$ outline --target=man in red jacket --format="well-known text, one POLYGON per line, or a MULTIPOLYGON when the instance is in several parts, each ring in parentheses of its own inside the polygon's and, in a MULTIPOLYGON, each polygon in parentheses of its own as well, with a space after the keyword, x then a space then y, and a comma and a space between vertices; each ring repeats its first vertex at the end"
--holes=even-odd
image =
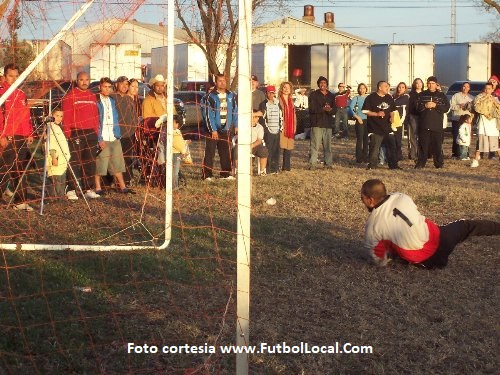
MULTIPOLYGON (((96 95, 89 90, 89 75, 84 72, 80 72, 77 76, 76 86, 64 96, 62 103, 64 115, 64 123, 63 130, 68 140, 71 155, 70 164, 73 170, 74 174, 87 198, 99 198, 100 196, 93 191, 94 185, 94 177, 96 170, 95 156, 98 150, 98 136, 99 118, 97 104, 96 95)), ((72 176, 67 176, 70 183, 67 194, 67 198, 71 200, 77 200, 78 198, 76 194, 77 186, 72 176)))
MULTIPOLYGON (((2 106, 3 117, 0 114, 0 193, 4 192, 9 182, 13 190, 17 187, 14 198, 14 209, 32 211, 34 209, 26 203, 26 191, 25 180, 21 178, 30 155, 29 146, 33 141, 33 129, 26 97, 25 93, 19 89, 15 89, 2 106), (8 174, 10 178, 5 178, 8 174)), ((11 63, 4 66, 4 74, 5 80, 0 87, 0 98, 9 88, 19 78, 19 69, 16 65, 11 63)))

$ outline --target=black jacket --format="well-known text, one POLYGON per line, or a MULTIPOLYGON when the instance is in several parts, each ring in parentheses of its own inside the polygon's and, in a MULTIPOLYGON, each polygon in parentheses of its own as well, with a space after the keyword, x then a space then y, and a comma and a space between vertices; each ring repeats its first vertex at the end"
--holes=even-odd
POLYGON ((416 109, 419 116, 419 126, 422 130, 443 131, 443 118, 450 108, 450 104, 445 94, 439 91, 432 92, 428 90, 425 90, 419 95, 416 109), (435 102, 438 106, 429 109, 425 107, 425 104, 432 101, 435 102))
POLYGON ((328 90, 325 96, 318 88, 310 94, 309 99, 309 107, 310 119, 311 127, 330 128, 332 127, 332 116, 335 112, 334 95, 328 90), (327 102, 330 105, 332 109, 328 112, 324 110, 324 107, 327 102))

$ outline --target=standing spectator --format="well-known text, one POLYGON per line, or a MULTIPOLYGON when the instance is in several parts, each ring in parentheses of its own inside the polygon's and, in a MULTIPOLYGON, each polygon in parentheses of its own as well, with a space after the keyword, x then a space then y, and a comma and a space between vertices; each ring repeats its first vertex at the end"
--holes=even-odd
POLYGON ((315 169, 317 161, 319 149, 322 144, 324 155, 326 168, 332 168, 332 153, 331 149, 332 129, 332 115, 334 112, 334 95, 328 89, 328 82, 327 78, 320 76, 317 81, 318 89, 314 91, 310 94, 310 104, 309 109, 311 121, 311 135, 310 150, 309 169, 315 169))
POLYGON ((450 108, 450 104, 445 94, 437 90, 437 80, 435 76, 430 76, 427 80, 427 85, 428 89, 424 91, 419 95, 419 99, 417 105, 417 111, 419 114, 419 154, 415 169, 424 168, 430 151, 433 157, 433 161, 435 168, 442 168, 444 164, 444 159, 442 149, 443 138, 444 134, 443 122, 443 118, 450 108))
POLYGON ((450 104, 451 114, 452 130, 453 140, 452 153, 452 157, 459 158, 460 156, 459 148, 459 144, 457 141, 459 129, 461 125, 459 120, 463 115, 467 114, 471 115, 472 103, 474 99, 472 95, 469 94, 470 88, 470 82, 464 82, 461 87, 461 91, 454 94, 451 99, 450 104))
POLYGON ((478 125, 478 144, 474 159, 471 164, 473 168, 478 167, 481 152, 486 153, 495 152, 500 155, 498 144, 499 132, 496 122, 500 121, 500 103, 498 99, 493 96, 493 85, 489 82, 485 84, 484 91, 478 95, 476 97, 474 101, 474 110, 479 114, 478 125))
POLYGON ((124 181, 123 174, 125 171, 125 164, 120 139, 121 135, 121 131, 119 123, 119 115, 117 109, 115 100, 110 95, 113 89, 113 82, 107 77, 100 79, 100 94, 97 95, 97 104, 99 115, 98 143, 99 147, 98 155, 96 159, 96 173, 95 178, 96 194, 102 195, 103 191, 101 187, 101 176, 106 176, 108 173, 115 177, 120 189, 120 193, 133 193, 133 191, 127 188, 124 181))
POLYGON ((61 128, 63 119, 63 111, 60 109, 56 109, 52 111, 52 115, 55 121, 47 125, 49 129, 49 149, 46 153, 47 176, 51 178, 52 183, 47 190, 50 196, 60 198, 65 197, 66 175, 70 154, 68 143, 61 128))
POLYGON ((96 165, 94 156, 98 142, 97 136, 99 125, 99 116, 97 106, 96 96, 89 89, 89 75, 85 72, 80 72, 77 76, 76 86, 65 95, 62 101, 62 106, 64 114, 64 125, 63 130, 68 141, 71 157, 70 165, 77 181, 74 181, 71 177, 67 194, 67 198, 71 200, 78 200, 76 193, 78 184, 85 192, 85 196, 92 199, 101 197, 93 191, 95 179, 95 169, 96 165))
POLYGON ((128 78, 124 76, 120 76, 116 81, 116 93, 111 95, 115 102, 118 113, 118 119, 120 127, 121 137, 120 138, 125 164, 124 182, 128 186, 132 180, 133 176, 134 154, 134 144, 135 134, 138 124, 137 107, 133 97, 128 94, 129 90, 129 82, 128 78))
POLYGON ((180 190, 179 180, 180 172, 180 168, 182 159, 187 157, 188 153, 188 146, 179 128, 179 121, 178 116, 173 116, 173 139, 172 143, 173 163, 173 190, 180 190))
POLYGON ((297 122, 297 133, 299 134, 304 133, 304 139, 308 139, 310 136, 310 127, 309 104, 308 96, 306 94, 306 88, 299 88, 295 90, 295 96, 294 105, 296 110, 297 122))
POLYGON ((418 156, 418 123, 419 119, 417 111, 417 104, 419 95, 423 90, 424 84, 421 78, 415 78, 412 84, 411 90, 409 94, 408 113, 407 127, 408 131, 409 160, 417 160, 418 156))
POLYGON ((500 82, 499 78, 495 75, 493 75, 489 78, 488 82, 492 84, 493 86, 493 91, 492 95, 498 99, 499 101, 500 99, 500 82))
MULTIPOLYGON (((166 82, 164 78, 160 73, 153 78, 149 81, 149 85, 151 89, 145 97, 142 104, 142 114, 145 120, 147 119, 158 118, 164 115, 164 122, 167 118, 167 97, 165 93, 166 86, 166 82)), ((176 111, 174 106, 173 115, 176 115, 176 111)))
POLYGON ((134 111, 138 126, 134 135, 133 142, 135 162, 135 166, 140 169, 142 162, 143 158, 142 157, 144 152, 142 143, 143 139, 143 135, 141 130, 145 129, 143 128, 142 110, 142 101, 139 97, 139 82, 136 78, 129 79, 129 86, 128 95, 131 97, 134 104, 134 111))
POLYGON ((403 158, 402 151, 402 147, 403 125, 407 118, 407 109, 409 102, 409 96, 406 92, 407 90, 407 86, 405 82, 400 82, 397 86, 393 97, 396 108, 399 114, 401 126, 393 127, 396 149, 396 160, 400 162, 403 158))
POLYGON ((127 93, 132 99, 134 104, 136 117, 138 117, 138 121, 139 123, 142 117, 142 104, 140 103, 139 96, 139 83, 137 79, 133 78, 129 80, 129 88, 127 93))
POLYGON ((365 100, 367 96, 368 88, 364 83, 360 83, 357 88, 358 95, 352 98, 349 105, 356 123, 355 122, 356 144, 356 163, 368 163, 368 141, 367 118, 366 114, 362 110, 363 105, 365 100))
POLYGON ((276 97, 276 91, 275 86, 267 86, 267 98, 260 106, 260 110, 262 113, 264 125, 264 141, 268 150, 267 167, 267 173, 278 173, 279 169, 280 145, 280 131, 283 126, 283 112, 279 101, 276 97))
POLYGON ((252 93, 252 108, 253 110, 257 110, 260 108, 260 104, 266 99, 265 94, 260 90, 259 89, 259 83, 258 79, 256 75, 252 75, 251 77, 252 93))
POLYGON ((379 81, 377 84, 377 91, 367 96, 363 105, 362 110, 367 116, 367 125, 369 137, 369 163, 366 169, 374 169, 378 167, 378 159, 382 142, 386 145, 387 158, 389 169, 401 169, 398 165, 395 155, 395 143, 394 134, 391 128, 391 123, 394 116, 393 112, 396 110, 393 98, 388 94, 389 90, 389 84, 385 81, 379 81))
POLYGON ((213 159, 215 155, 215 151, 217 148, 221 166, 220 177, 229 180, 235 179, 231 174, 231 152, 230 147, 233 132, 237 132, 237 106, 235 94, 227 89, 227 83, 226 78, 222 73, 215 76, 215 88, 206 96, 206 125, 210 134, 206 139, 202 175, 203 180, 211 181, 213 177, 213 159))
MULTIPOLYGON (((6 100, 0 109, 0 196, 6 189, 9 182, 12 189, 16 189, 13 202, 14 202, 13 208, 19 210, 33 211, 33 209, 26 201, 26 189, 25 178, 21 178, 27 164, 30 154, 29 146, 33 141, 33 128, 30 116, 30 112, 25 93, 19 89, 15 89, 6 100)), ((11 63, 4 66, 4 74, 5 80, 0 87, 0 97, 10 88, 19 77, 19 68, 14 64, 11 63)))
POLYGON ((459 122, 460 124, 459 129, 459 133, 456 141, 459 147, 459 156, 460 160, 465 161, 470 160, 469 155, 469 146, 470 148, 472 129, 471 131, 472 119, 472 115, 468 114, 465 114, 460 117, 459 122))
MULTIPOLYGON (((149 134, 149 132, 153 132, 152 140, 155 145, 148 144, 147 147, 154 148, 158 145, 157 155, 158 161, 160 165, 165 163, 165 155, 166 149, 163 142, 158 142, 159 134, 161 130, 157 131, 153 129, 157 128, 161 128, 162 124, 167 121, 168 117, 167 104, 167 97, 165 93, 166 86, 166 82, 164 78, 160 73, 149 81, 149 85, 151 89, 145 97, 142 104, 142 113, 144 120, 144 132, 149 134)), ((173 115, 177 115, 175 107, 173 108, 173 115)), ((151 168, 149 166, 146 170, 151 168)))
POLYGON ((347 86, 343 83, 338 83, 338 91, 335 95, 335 104, 336 110, 335 114, 334 131, 337 135, 338 138, 348 139, 348 115, 347 108, 349 103, 350 91, 351 87, 347 86), (339 124, 342 123, 342 125, 339 124))
POLYGON ((291 154, 294 147, 294 137, 296 129, 296 116, 292 98, 293 86, 291 82, 284 82, 280 84, 279 95, 279 99, 283 112, 283 128, 280 137, 280 147, 283 151, 283 158, 282 171, 291 171, 291 154))

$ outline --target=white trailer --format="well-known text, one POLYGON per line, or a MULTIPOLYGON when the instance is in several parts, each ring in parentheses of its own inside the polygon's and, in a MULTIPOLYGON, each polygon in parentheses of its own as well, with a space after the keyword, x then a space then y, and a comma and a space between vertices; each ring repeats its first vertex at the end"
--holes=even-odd
POLYGON ((487 81, 494 72, 499 73, 493 69, 498 69, 500 62, 500 43, 458 43, 454 44, 437 44, 435 47, 435 72, 439 81, 449 87, 453 82, 462 80, 479 81, 487 81))
MULTIPOLYGON (((205 54, 203 52, 200 47, 193 43, 182 43, 174 46, 174 85, 179 86, 182 81, 207 81, 208 73, 208 65, 205 54)), ((151 53, 151 78, 158 74, 166 75, 167 65, 167 46, 152 48, 151 53)))
MULTIPOLYGON (((31 74, 34 79, 41 80, 71 80, 72 56, 71 46, 61 40, 56 43, 56 44, 50 51, 36 66, 31 74)), ((46 40, 33 40, 29 42, 32 46, 35 55, 39 55, 47 45, 50 42, 46 40)))
POLYGON ((142 76, 141 59, 141 44, 100 44, 96 43, 90 45, 90 51, 91 55, 90 64, 90 77, 91 81, 95 81, 104 77, 108 77, 114 80, 120 76, 125 76, 129 78, 135 78, 141 80, 142 76))
POLYGON ((367 44, 333 44, 329 45, 315 45, 311 46, 311 85, 314 89, 318 76, 324 76, 328 78, 329 82, 329 89, 336 90, 338 83, 343 82, 356 88, 359 83, 364 83, 370 88, 371 63, 370 48, 367 44))
POLYGON ((382 44, 371 46, 371 83, 374 91, 378 81, 385 80, 394 88, 399 82, 405 82, 409 87, 415 78, 420 78, 425 82, 426 78, 434 74, 434 45, 430 44, 382 44))
POLYGON ((275 85, 279 85, 280 83, 288 80, 288 50, 286 46, 282 45, 268 45, 261 43, 252 45, 252 63, 251 72, 259 77, 259 82, 263 84, 275 85))

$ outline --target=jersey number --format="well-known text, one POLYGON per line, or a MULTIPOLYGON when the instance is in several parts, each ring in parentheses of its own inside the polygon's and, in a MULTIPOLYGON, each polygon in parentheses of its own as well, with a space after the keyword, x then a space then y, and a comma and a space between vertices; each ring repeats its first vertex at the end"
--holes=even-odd
POLYGON ((408 219, 408 217, 402 213, 399 209, 395 208, 394 207, 393 212, 394 217, 398 216, 406 222, 409 227, 410 227, 414 224, 408 219))

